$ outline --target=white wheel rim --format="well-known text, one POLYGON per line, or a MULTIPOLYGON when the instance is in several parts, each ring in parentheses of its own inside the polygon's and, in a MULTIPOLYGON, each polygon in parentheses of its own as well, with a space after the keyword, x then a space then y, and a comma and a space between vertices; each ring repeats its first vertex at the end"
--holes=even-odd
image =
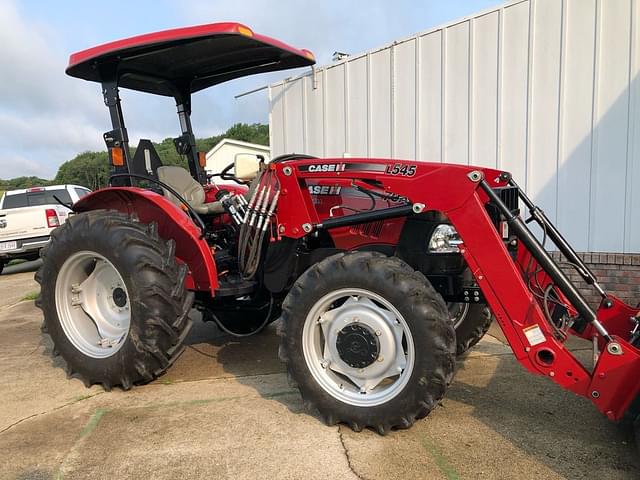
POLYGON ((123 345, 128 335, 131 319, 129 296, 124 280, 113 264, 102 255, 89 251, 80 251, 69 257, 60 268, 55 287, 55 299, 57 315, 65 335, 75 348, 91 358, 106 358, 115 354, 123 345))
POLYGON ((411 332, 404 318, 394 306, 382 296, 368 290, 355 288, 346 288, 331 292, 318 300, 311 309, 305 320, 302 336, 303 353, 307 365, 313 377, 322 389, 338 400, 350 405, 364 407, 371 407, 388 402, 402 391, 410 379, 415 364, 415 349, 411 332), (378 337, 379 354, 373 363, 363 368, 355 368, 349 365, 341 358, 336 346, 339 333, 344 327, 355 324, 364 325, 378 337))

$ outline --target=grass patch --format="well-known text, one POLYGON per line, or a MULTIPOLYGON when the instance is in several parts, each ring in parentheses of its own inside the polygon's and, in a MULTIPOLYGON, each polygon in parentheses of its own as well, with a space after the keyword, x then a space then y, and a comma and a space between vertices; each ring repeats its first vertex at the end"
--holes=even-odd
POLYGON ((447 460, 443 454, 438 447, 429 440, 423 437, 422 444, 423 448, 429 453, 431 457, 435 462, 438 468, 447 480, 460 480, 461 478, 457 471, 455 469, 447 460))
POLYGON ((33 301, 37 299, 39 294, 39 292, 31 292, 23 297, 22 300, 25 301, 33 301))
POLYGON ((98 408, 93 415, 83 430, 80 435, 81 438, 86 436, 90 434, 97 426, 101 419, 104 414, 108 412, 106 409, 98 408))

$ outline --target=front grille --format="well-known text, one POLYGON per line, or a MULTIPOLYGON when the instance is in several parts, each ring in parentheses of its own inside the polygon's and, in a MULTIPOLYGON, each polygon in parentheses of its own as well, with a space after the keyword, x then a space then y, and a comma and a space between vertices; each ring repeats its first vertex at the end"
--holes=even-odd
POLYGON ((350 229, 351 234, 363 236, 372 238, 376 239, 380 236, 384 223, 383 221, 375 221, 352 226, 350 229))

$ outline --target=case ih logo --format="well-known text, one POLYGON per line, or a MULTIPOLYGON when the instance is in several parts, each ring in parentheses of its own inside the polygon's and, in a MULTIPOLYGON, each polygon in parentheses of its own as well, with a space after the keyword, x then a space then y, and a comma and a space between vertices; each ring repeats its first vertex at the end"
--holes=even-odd
POLYGON ((343 163, 339 164, 323 164, 311 165, 307 166, 306 171, 310 173, 327 172, 340 172, 345 171, 346 164, 343 163))
POLYGON ((336 186, 318 185, 309 185, 308 188, 311 195, 339 195, 341 190, 341 186, 335 185, 336 186))

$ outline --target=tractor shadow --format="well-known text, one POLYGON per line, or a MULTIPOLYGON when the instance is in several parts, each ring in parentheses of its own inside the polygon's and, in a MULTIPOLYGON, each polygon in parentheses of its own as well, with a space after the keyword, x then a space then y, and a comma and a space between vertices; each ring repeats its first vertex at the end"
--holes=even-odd
POLYGON ((269 325, 260 333, 247 337, 233 337, 223 332, 212 322, 202 322, 199 313, 193 311, 191 317, 194 322, 192 330, 185 341, 186 349, 174 366, 157 381, 161 383, 173 383, 211 379, 232 379, 251 388, 264 398, 279 401, 295 414, 303 412, 303 403, 297 389, 291 387, 286 380, 286 370, 278 357, 278 350, 277 321, 269 325))
POLYGON ((277 356, 278 341, 275 324, 270 325, 263 331, 255 335, 247 337, 234 337, 223 332, 212 322, 203 322, 198 312, 193 311, 191 315, 194 324, 189 335, 185 340, 186 350, 175 365, 162 377, 177 381, 186 381, 221 378, 239 378, 260 376, 283 373, 284 369, 277 356))
MULTIPOLYGON (((488 435, 480 448, 486 449, 488 455, 495 455, 490 438, 497 435, 537 462, 567 478, 610 478, 613 472, 615 478, 640 478, 640 460, 631 434, 609 421, 595 409, 591 402, 562 389, 546 379, 529 374, 518 363, 505 345, 489 336, 469 354, 458 360, 457 375, 440 408, 435 411, 437 417, 447 416, 447 405, 457 404, 456 410, 463 409, 465 418, 443 420, 468 423, 470 428, 479 423, 488 435)), ((301 397, 286 381, 286 372, 278 357, 277 322, 252 337, 237 338, 222 334, 214 324, 202 322, 195 317, 194 328, 186 342, 188 347, 181 359, 162 379, 177 381, 219 378, 229 378, 250 387, 267 400, 280 402, 294 414, 307 414, 319 419, 318 413, 305 411, 301 397)), ((419 435, 422 422, 440 422, 442 418, 428 418, 420 422, 407 432, 397 432, 390 435, 419 435)), ((580 350, 575 354, 588 365, 589 351, 580 350)))
MULTIPOLYGON (((480 343, 472 352, 458 360, 456 377, 443 402, 446 408, 447 402, 458 402, 470 409, 470 415, 476 420, 520 450, 565 478, 618 478, 631 479, 640 478, 640 458, 631 432, 610 421, 596 410, 590 401, 563 389, 546 378, 530 374, 518 364, 511 352, 496 354, 492 345, 485 341, 480 343)), ((589 365, 590 350, 580 349, 574 353, 584 365, 589 365)), ((488 338, 493 344, 498 343, 496 339, 488 338)))

